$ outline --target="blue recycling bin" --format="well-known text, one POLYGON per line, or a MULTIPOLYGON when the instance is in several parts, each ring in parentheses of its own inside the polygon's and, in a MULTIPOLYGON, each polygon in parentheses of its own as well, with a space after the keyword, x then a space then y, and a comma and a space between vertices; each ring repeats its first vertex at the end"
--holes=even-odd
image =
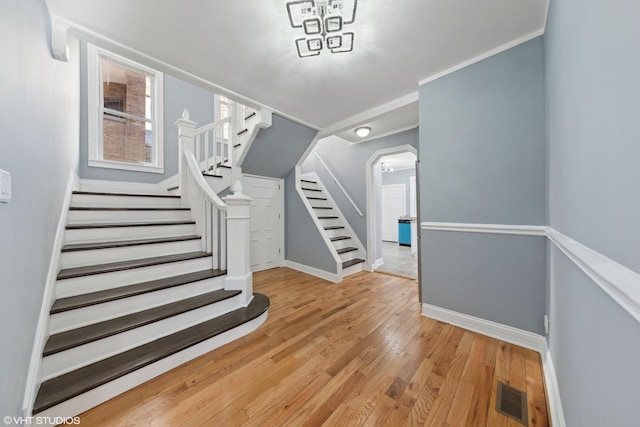
POLYGON ((402 246, 411 246, 411 219, 398 219, 398 244, 402 246))

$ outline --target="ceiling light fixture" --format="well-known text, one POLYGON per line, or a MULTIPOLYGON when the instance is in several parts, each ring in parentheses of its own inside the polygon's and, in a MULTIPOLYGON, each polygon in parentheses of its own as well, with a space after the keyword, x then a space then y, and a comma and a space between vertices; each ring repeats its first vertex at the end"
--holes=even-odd
POLYGON ((352 24, 355 19, 357 0, 297 0, 286 3, 287 10, 291 26, 295 29, 302 28, 305 36, 295 39, 298 56, 302 58, 319 55, 324 48, 333 53, 344 53, 353 51, 354 33, 350 31, 344 31, 344 26, 352 24))
POLYGON ((355 129, 355 133, 360 137, 363 138, 369 135, 371 131, 371 129, 370 127, 362 126, 364 127, 359 127, 355 129))

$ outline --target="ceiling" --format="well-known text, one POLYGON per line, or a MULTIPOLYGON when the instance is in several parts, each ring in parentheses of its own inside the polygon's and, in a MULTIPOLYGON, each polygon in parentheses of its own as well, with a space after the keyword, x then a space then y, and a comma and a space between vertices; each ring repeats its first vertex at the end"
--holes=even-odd
POLYGON ((377 0, 360 0, 355 22, 351 27, 355 33, 354 52, 337 54, 323 53, 317 57, 301 58, 297 56, 294 40, 300 33, 289 26, 285 0, 162 0, 46 0, 52 15, 139 51, 312 127, 323 129, 393 100, 416 92, 419 81, 439 73, 517 40, 525 40, 543 32, 548 0, 407 0, 399 1, 377 0))
POLYGON ((380 161, 395 171, 405 169, 414 168, 416 159, 417 159, 416 155, 412 153, 407 152, 381 157, 380 161))

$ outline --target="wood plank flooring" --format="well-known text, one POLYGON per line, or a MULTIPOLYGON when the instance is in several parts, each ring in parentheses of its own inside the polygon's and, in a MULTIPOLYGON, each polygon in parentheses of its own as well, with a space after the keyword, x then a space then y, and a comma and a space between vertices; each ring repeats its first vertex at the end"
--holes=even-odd
POLYGON ((501 381, 528 392, 529 426, 549 426, 540 357, 537 353, 421 316, 416 281, 387 275, 361 272, 336 285, 286 268, 280 268, 254 274, 254 290, 271 298, 269 317, 265 324, 251 334, 188 363, 82 414, 81 426, 318 426, 322 425, 367 426, 463 426, 514 427, 520 424, 495 411, 496 382, 501 381))

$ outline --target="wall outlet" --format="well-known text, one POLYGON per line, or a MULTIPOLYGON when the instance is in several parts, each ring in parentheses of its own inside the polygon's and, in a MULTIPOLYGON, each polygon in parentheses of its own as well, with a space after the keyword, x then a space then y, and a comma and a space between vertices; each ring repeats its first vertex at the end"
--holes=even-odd
POLYGON ((0 169, 0 202, 4 203, 8 203, 12 199, 11 180, 11 176, 9 172, 0 169))
POLYGON ((549 317, 548 315, 544 315, 544 325, 545 333, 548 334, 549 332, 549 317))

